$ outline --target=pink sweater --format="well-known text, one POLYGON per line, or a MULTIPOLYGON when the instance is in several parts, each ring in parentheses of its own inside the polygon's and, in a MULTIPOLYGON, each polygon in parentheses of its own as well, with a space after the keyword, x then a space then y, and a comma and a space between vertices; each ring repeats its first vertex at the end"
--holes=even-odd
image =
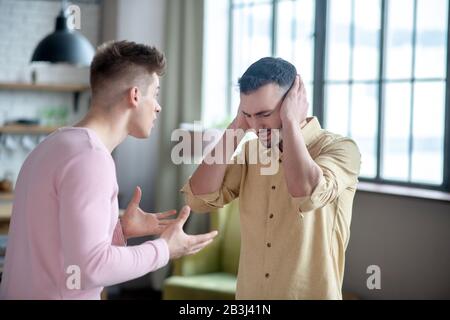
POLYGON ((14 202, 3 276, 0 288, 0 299, 99 299, 103 287, 134 279, 168 264, 169 253, 166 241, 162 239, 146 242, 138 246, 126 247, 118 217, 118 189, 113 158, 93 130, 82 128, 63 128, 52 134, 35 149, 30 154, 23 165, 16 184, 14 202), (76 289, 79 278, 80 289, 76 289))

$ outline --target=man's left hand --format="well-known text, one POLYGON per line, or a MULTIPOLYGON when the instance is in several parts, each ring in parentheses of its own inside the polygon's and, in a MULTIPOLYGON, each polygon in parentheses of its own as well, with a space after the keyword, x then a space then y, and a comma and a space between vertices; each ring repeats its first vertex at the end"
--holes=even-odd
POLYGON ((287 94, 282 104, 280 111, 280 116, 283 124, 289 121, 294 121, 300 124, 306 120, 309 106, 307 99, 306 90, 304 84, 299 75, 297 75, 294 83, 292 87, 287 94))
POLYGON ((176 214, 176 210, 172 210, 160 213, 148 213, 143 211, 139 206, 142 195, 141 187, 136 187, 133 197, 123 215, 121 219, 121 224, 124 235, 126 239, 137 237, 152 235, 160 235, 167 227, 175 222, 175 219, 166 219, 176 214))

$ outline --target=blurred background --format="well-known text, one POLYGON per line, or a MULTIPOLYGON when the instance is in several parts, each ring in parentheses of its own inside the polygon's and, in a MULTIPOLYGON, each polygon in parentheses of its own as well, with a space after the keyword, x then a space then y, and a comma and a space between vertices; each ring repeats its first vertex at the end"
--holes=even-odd
MULTIPOLYGON (((136 185, 143 188, 142 209, 153 212, 182 207, 183 201, 178 192, 196 165, 175 165, 169 157, 174 144, 171 140, 172 131, 200 120, 204 128, 222 128, 234 118, 239 102, 237 80, 251 63, 265 56, 281 57, 295 64, 307 87, 311 115, 317 116, 325 129, 354 138, 362 152, 361 182, 355 198, 350 241, 347 254, 344 290, 361 299, 450 299, 450 161, 449 0, 90 0, 76 1, 28 0, 0 0, 0 207, 1 233, 7 234, 15 181, 26 155, 47 135, 58 127, 71 125, 86 114, 90 100, 88 67, 94 48, 105 41, 127 39, 156 46, 166 53, 168 68, 162 80, 162 114, 150 138, 144 141, 128 138, 114 153, 120 190, 119 201, 122 208, 126 206, 136 185), (55 20, 63 6, 72 38, 64 40, 75 46, 68 52, 39 47, 45 37, 55 31, 55 20), (375 265, 381 270, 381 290, 367 287, 368 268, 375 265)), ((170 266, 145 277, 108 289, 109 298, 161 298, 165 279, 174 271, 170 266)), ((192 233, 208 229, 209 219, 193 216, 188 227, 192 233)))

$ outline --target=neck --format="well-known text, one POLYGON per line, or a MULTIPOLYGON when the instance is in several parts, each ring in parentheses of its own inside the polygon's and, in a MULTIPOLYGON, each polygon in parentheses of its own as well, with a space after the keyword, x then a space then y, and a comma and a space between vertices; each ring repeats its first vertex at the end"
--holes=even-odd
POLYGON ((128 136, 127 123, 127 119, 123 115, 119 114, 119 108, 112 107, 108 109, 99 107, 91 104, 90 110, 86 116, 78 123, 73 126, 76 127, 81 127, 88 128, 94 131, 109 151, 111 152, 128 136))

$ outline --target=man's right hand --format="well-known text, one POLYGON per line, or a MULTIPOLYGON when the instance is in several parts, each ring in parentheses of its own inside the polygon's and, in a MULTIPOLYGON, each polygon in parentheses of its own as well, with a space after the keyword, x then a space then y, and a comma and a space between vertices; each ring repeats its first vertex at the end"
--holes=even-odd
POLYGON ((170 259, 175 259, 187 255, 195 254, 211 243, 218 232, 214 231, 205 234, 195 235, 187 235, 183 230, 183 226, 189 217, 190 211, 190 206, 184 206, 175 222, 171 225, 161 234, 161 238, 166 240, 169 249, 170 259))
POLYGON ((232 122, 229 127, 229 129, 233 129, 235 130, 240 129, 244 130, 244 132, 248 130, 249 128, 248 124, 243 113, 242 112, 241 108, 239 106, 238 112, 235 118, 232 122))

